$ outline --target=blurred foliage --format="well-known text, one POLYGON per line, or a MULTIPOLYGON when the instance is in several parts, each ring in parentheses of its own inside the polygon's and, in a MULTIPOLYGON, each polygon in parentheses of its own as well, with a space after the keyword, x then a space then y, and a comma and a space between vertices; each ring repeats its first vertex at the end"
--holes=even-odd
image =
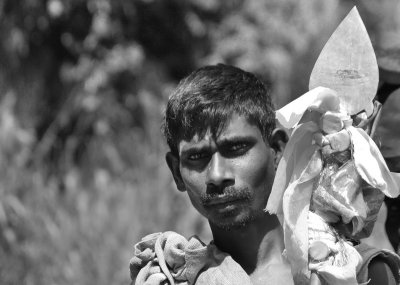
POLYGON ((395 1, 381 1, 379 7, 371 1, 312 0, 308 1, 282 0, 257 1, 179 0, 1 0, 0 6, 0 180, 0 284, 129 284, 128 263, 133 244, 142 236, 153 231, 176 230, 188 236, 195 233, 207 240, 210 236, 202 219, 189 207, 186 197, 176 191, 164 161, 164 155, 167 150, 159 131, 163 107, 169 94, 179 79, 197 67, 210 63, 225 62, 253 72, 271 86, 276 105, 280 106, 307 90, 309 74, 319 52, 333 30, 353 4, 359 4, 373 38, 377 38, 382 30, 382 14, 393 10, 395 1))

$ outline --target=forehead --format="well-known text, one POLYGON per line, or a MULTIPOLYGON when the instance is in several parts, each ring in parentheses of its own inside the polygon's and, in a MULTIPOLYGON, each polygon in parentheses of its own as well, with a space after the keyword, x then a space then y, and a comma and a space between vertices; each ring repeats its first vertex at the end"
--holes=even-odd
POLYGON ((248 137, 250 136, 262 140, 263 138, 261 132, 257 126, 251 123, 243 116, 235 114, 227 121, 224 128, 215 139, 209 128, 203 137, 200 137, 197 133, 190 141, 183 140, 179 143, 178 148, 179 153, 192 146, 201 145, 205 145, 210 144, 215 141, 217 143, 220 141, 222 141, 240 137, 248 137))

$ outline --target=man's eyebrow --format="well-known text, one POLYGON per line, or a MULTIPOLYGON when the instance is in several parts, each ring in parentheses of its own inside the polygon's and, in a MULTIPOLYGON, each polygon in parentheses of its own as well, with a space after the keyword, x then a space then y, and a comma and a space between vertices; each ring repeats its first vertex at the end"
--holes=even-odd
POLYGON ((193 153, 198 152, 204 151, 210 148, 208 144, 201 144, 199 145, 190 145, 186 147, 183 148, 181 152, 181 156, 186 156, 193 153))
POLYGON ((256 138, 254 136, 250 135, 233 135, 235 136, 231 136, 220 138, 217 140, 217 144, 219 145, 223 145, 230 144, 238 142, 251 142, 256 141, 256 138))
MULTIPOLYGON (((224 137, 222 138, 218 138, 216 144, 219 146, 227 146, 232 144, 241 142, 248 143, 255 142, 257 139, 252 135, 233 135, 231 136, 224 137)), ((206 143, 192 143, 194 144, 189 144, 184 147, 183 148, 180 155, 182 157, 187 156, 194 153, 206 151, 210 149, 210 145, 206 143)))

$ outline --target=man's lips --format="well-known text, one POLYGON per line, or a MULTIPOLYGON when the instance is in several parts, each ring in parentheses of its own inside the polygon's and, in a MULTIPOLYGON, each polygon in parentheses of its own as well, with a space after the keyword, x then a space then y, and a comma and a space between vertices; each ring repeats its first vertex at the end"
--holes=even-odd
POLYGON ((238 202, 245 199, 243 198, 245 197, 239 197, 221 196, 217 196, 203 204, 207 207, 214 206, 221 206, 225 204, 228 204, 238 202))
MULTIPOLYGON (((204 207, 221 207, 226 206, 230 204, 234 204, 245 201, 251 201, 252 197, 250 190, 246 187, 235 187, 231 186, 224 189, 219 193, 214 193, 210 194, 205 192, 201 197, 201 202, 204 207)), ((211 189, 206 189, 209 190, 211 189)))

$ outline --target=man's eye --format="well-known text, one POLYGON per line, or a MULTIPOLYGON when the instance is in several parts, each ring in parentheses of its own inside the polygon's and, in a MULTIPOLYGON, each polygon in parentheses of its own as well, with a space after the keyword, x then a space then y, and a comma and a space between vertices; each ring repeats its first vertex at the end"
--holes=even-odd
POLYGON ((230 150, 233 151, 237 151, 242 150, 246 148, 247 148, 247 144, 245 143, 236 143, 238 144, 234 144, 230 146, 230 150))
POLYGON ((194 154, 190 154, 188 157, 188 160, 193 161, 195 161, 203 159, 207 157, 207 154, 205 153, 192 153, 194 154))
POLYGON ((230 144, 223 148, 222 152, 223 152, 225 156, 229 157, 234 156, 232 157, 244 155, 250 148, 251 145, 247 143, 243 142, 241 143, 236 143, 230 144))

